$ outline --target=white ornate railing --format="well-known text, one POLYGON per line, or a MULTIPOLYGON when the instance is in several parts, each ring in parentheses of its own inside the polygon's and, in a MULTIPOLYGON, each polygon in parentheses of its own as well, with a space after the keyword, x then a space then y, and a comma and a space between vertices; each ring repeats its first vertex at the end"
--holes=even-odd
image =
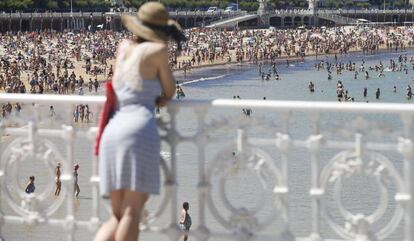
MULTIPOLYGON (((198 182, 194 185, 197 190, 197 209, 192 209, 193 223, 190 235, 202 241, 217 238, 228 240, 326 240, 330 239, 367 241, 382 240, 412 240, 411 185, 411 162, 413 157, 412 126, 414 115, 414 105, 408 104, 341 103, 325 102, 231 100, 214 100, 210 101, 173 101, 159 120, 161 138, 167 145, 171 155, 163 158, 161 169, 164 177, 164 185, 158 207, 144 213, 141 228, 144 233, 155 233, 167 235, 170 240, 179 240, 181 233, 177 226, 177 217, 180 209, 178 201, 177 165, 183 161, 177 151, 182 143, 194 144, 196 156, 191 158, 197 160, 198 182), (378 206, 365 214, 347 206, 343 197, 346 183, 356 177, 362 177, 373 180, 378 190, 378 206), (240 200, 241 205, 234 205, 228 194, 227 183, 230 176, 241 171, 250 171, 257 177, 261 186, 257 186, 258 203, 251 207, 240 200), (292 225, 303 217, 299 215, 292 216, 290 210, 298 203, 307 203, 311 216, 305 223, 309 223, 309 232, 297 235, 292 225), (291 175, 293 169, 300 169, 308 178, 307 201, 295 199, 294 188, 288 180, 305 178, 298 174, 291 175), (242 109, 253 109, 250 118, 242 114, 242 109), (298 151, 304 153, 300 160, 296 159, 298 151), (157 223, 161 218, 167 224, 161 225, 157 223), (210 225, 214 221, 221 229, 210 225), (213 154, 209 145, 215 146, 213 154), (269 228, 275 232, 263 232, 269 228), (219 208, 218 200, 223 203, 219 208), (309 162, 309 171, 305 166, 309 162)), ((82 161, 92 160, 90 179, 92 200, 81 200, 90 203, 91 213, 87 219, 77 218, 74 208, 72 168, 79 141, 93 140, 96 129, 92 124, 73 123, 72 110, 76 104, 88 104, 93 112, 104 101, 104 97, 94 97, 2 94, 0 102, 23 103, 23 111, 17 114, 11 113, 8 118, 2 120, 0 131, 2 138, 0 172, 0 233, 7 241, 6 231, 3 227, 7 225, 30 226, 46 226, 66 232, 67 240, 74 240, 78 230, 85 229, 91 231, 91 238, 102 221, 102 201, 98 194, 98 162, 91 154, 82 161), (62 163, 62 192, 60 196, 51 200, 54 184, 51 180, 42 190, 29 195, 22 189, 20 169, 35 162, 44 163, 53 181, 53 170, 58 160, 62 163), (57 116, 49 118, 47 110, 53 103, 57 116), (55 215, 58 209, 64 209, 63 214, 55 215), (46 119, 43 114, 46 108, 46 119)), ((20 237, 29 237, 31 232, 22 232, 20 237)), ((365 190, 361 185, 355 188, 365 190)), ((365 196, 364 191, 358 195, 365 196)))

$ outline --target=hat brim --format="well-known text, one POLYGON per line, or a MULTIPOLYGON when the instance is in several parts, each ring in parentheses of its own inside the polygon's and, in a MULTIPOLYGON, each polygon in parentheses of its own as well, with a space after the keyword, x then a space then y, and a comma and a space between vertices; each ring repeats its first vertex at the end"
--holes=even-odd
POLYGON ((156 42, 161 42, 163 43, 168 42, 169 38, 166 34, 160 31, 154 30, 142 24, 142 22, 135 16, 126 15, 122 16, 122 22, 125 27, 131 32, 136 35, 146 40, 156 42))

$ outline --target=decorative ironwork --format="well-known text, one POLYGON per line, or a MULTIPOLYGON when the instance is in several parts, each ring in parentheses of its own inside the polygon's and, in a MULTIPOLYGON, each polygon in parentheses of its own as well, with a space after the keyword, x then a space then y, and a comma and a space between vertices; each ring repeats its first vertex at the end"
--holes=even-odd
MULTIPOLYGON (((321 224, 325 223, 336 235, 345 240, 372 241, 388 239, 400 227, 403 231, 401 236, 404 241, 412 240, 411 193, 411 164, 413 153, 411 130, 414 113, 414 106, 397 104, 317 103, 283 101, 215 100, 211 101, 183 101, 171 103, 159 122, 162 140, 167 144, 169 153, 164 153, 161 163, 162 172, 165 180, 163 194, 157 208, 143 211, 141 230, 145 232, 154 232, 167 235, 170 240, 176 240, 182 235, 177 226, 178 203, 177 190, 177 164, 181 159, 177 152, 177 146, 185 142, 196 145, 198 168, 198 220, 194 220, 190 235, 201 241, 206 241, 212 238, 224 238, 228 240, 278 240, 289 241, 297 239, 325 240, 321 224), (291 153, 304 148, 308 151, 310 166, 309 202, 312 213, 312 230, 307 237, 294 237, 289 226, 296 217, 290 217, 289 208, 296 200, 288 200, 290 195, 288 166, 295 160, 291 153), (345 205, 342 195, 346 180, 358 175, 374 180, 379 192, 378 206, 371 214, 352 213, 345 205), (257 203, 252 207, 247 205, 235 206, 227 187, 229 177, 244 172, 252 172, 260 184, 257 190, 257 203), (347 135, 334 138, 326 133, 326 122, 321 120, 326 112, 335 113, 346 112, 351 120, 343 128, 347 135), (197 125, 195 134, 189 136, 176 126, 180 120, 179 109, 189 108, 195 112, 197 125), (401 130, 364 119, 369 113, 378 114, 386 113, 401 119, 401 130), (289 112, 300 112, 309 117, 308 126, 312 134, 296 137, 292 134, 297 132, 291 124, 296 117, 289 112), (217 116, 213 119, 207 119, 211 108, 233 108, 238 116, 217 116), (260 109, 266 109, 281 115, 280 122, 260 117, 260 109), (377 134, 377 129, 384 130, 385 135, 398 133, 404 137, 381 139, 367 138, 377 134), (207 147, 221 138, 227 138, 213 155, 207 155, 207 147), (213 218, 227 231, 216 230, 207 223, 207 212, 211 213, 213 218), (273 235, 263 234, 264 229, 277 221, 282 224, 273 235), (322 162, 321 153, 327 150, 336 154, 326 164, 322 162), (169 211, 170 217, 166 226, 159 226, 157 220, 169 211), (244 108, 256 109, 252 117, 243 117, 239 111, 244 108), (260 136, 251 132, 250 126, 262 131, 267 135, 260 136), (401 171, 394 166, 398 160, 402 164, 401 171), (226 209, 226 213, 218 212, 219 204, 226 209), (396 203, 392 208, 388 205, 391 199, 396 203), (217 138, 216 132, 227 132, 217 138), (332 214, 333 210, 340 215, 339 219, 332 214), (393 153, 391 162, 388 153, 393 153), (263 213, 265 206, 270 209, 263 213)), ((90 184, 92 188, 91 215, 88 220, 78 220, 74 211, 72 168, 77 139, 84 138, 94 139, 97 127, 77 126, 73 123, 71 112, 61 115, 63 126, 49 126, 39 118, 16 116, 1 120, 0 136, 7 136, 1 144, 0 181, 0 236, 5 236, 2 227, 7 224, 30 225, 48 225, 60 228, 67 234, 67 240, 74 241, 76 229, 87 229, 93 234, 102 222, 100 208, 98 164, 97 159, 91 155, 91 165, 90 184), (62 194, 50 202, 54 182, 34 194, 26 194, 18 177, 19 169, 28 160, 45 165, 51 180, 55 177, 53 171, 57 161, 62 162, 62 194), (64 142, 65 153, 61 152, 52 138, 58 138, 64 142), (63 204, 67 207, 63 217, 54 215, 63 204)), ((48 104, 65 104, 71 108, 80 102, 91 105, 100 105, 105 99, 101 97, 41 96, 4 94, 0 96, 0 102, 12 102, 48 104)), ((32 112, 36 115, 38 109, 34 108, 32 112)))

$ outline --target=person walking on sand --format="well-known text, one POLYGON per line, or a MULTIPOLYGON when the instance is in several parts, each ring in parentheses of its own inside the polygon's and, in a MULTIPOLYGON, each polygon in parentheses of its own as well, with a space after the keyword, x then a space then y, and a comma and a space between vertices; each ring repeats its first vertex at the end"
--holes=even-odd
POLYGON ((61 188, 61 182, 60 178, 61 174, 61 164, 62 163, 58 162, 56 167, 55 170, 55 181, 56 187, 54 195, 57 196, 61 195, 60 194, 61 188))
POLYGON ((188 212, 189 208, 189 204, 188 202, 184 202, 183 205, 183 209, 182 209, 179 223, 180 229, 183 231, 184 235, 183 241, 187 241, 188 237, 188 233, 190 229, 192 224, 191 217, 188 212))
POLYGON ((35 178, 34 176, 30 176, 29 179, 29 181, 27 185, 26 184, 25 192, 28 194, 34 193, 35 189, 35 185, 34 182, 35 178))
POLYGON ((121 17, 125 27, 134 34, 134 39, 121 41, 118 47, 116 63, 112 80, 113 87, 118 103, 118 108, 103 131, 99 146, 100 191, 103 196, 109 196, 111 200, 112 212, 110 219, 101 226, 95 237, 95 241, 136 241, 139 236, 139 225, 141 213, 150 194, 158 194, 160 187, 160 139, 154 114, 156 106, 163 106, 174 96, 176 87, 172 72, 169 65, 168 42, 171 37, 178 44, 178 50, 182 49, 180 43, 186 39, 177 23, 171 19, 164 5, 158 2, 147 2, 140 7, 137 16, 125 15, 121 17))
POLYGON ((74 181, 74 193, 75 197, 78 197, 80 192, 80 190, 78 182, 78 174, 79 164, 75 164, 74 167, 73 175, 74 181))

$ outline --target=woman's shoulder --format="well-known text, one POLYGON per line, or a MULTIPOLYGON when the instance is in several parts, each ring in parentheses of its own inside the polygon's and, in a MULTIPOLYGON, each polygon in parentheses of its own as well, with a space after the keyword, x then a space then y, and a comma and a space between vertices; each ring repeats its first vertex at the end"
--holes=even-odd
POLYGON ((118 45, 117 51, 117 55, 118 54, 122 52, 129 46, 134 43, 132 42, 134 41, 127 39, 123 39, 125 40, 120 41, 118 45))
POLYGON ((146 52, 149 54, 161 54, 167 52, 168 52, 168 48, 166 44, 154 42, 145 42, 141 44, 145 44, 147 48, 146 52))

